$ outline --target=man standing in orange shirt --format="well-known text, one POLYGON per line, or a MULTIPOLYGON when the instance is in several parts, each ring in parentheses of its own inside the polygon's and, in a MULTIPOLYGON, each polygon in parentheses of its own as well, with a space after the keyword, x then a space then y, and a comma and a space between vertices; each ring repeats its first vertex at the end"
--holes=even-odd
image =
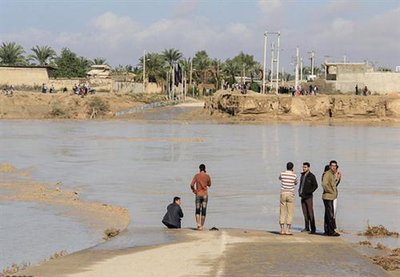
POLYGON ((195 214, 197 225, 197 230, 203 230, 205 221, 207 205, 208 201, 208 189, 211 185, 211 181, 210 177, 206 172, 206 168, 204 164, 201 164, 199 167, 200 172, 194 176, 190 186, 192 190, 195 195, 195 200, 196 210, 195 214))

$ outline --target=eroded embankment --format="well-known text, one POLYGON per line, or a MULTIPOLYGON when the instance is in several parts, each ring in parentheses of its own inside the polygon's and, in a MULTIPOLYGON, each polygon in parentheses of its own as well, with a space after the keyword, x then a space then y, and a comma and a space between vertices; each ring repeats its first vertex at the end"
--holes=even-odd
POLYGON ((390 96, 366 96, 334 95, 302 96, 298 97, 286 96, 266 95, 250 92, 246 94, 242 94, 239 92, 219 91, 213 96, 207 99, 205 103, 205 109, 212 114, 216 112, 226 113, 231 115, 250 114, 258 115, 259 114, 275 116, 284 116, 300 118, 367 118, 375 118, 400 119, 400 97, 396 95, 390 96))
POLYGON ((161 94, 125 94, 103 93, 98 93, 83 97, 69 93, 63 93, 45 94, 37 92, 22 92, 18 91, 11 96, 6 96, 0 93, 0 119, 46 119, 50 118, 71 119, 108 118, 114 117, 115 112, 141 106, 148 103, 154 102, 165 101, 165 96, 161 94))

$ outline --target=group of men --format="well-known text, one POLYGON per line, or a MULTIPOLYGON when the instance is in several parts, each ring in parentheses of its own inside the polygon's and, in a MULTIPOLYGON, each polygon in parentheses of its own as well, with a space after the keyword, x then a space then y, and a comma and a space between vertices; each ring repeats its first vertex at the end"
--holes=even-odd
POLYGON ((366 85, 362 91, 361 91, 358 86, 358 83, 355 87, 355 95, 361 95, 366 96, 371 94, 371 92, 369 91, 367 86, 366 85))
MULTIPOLYGON (((336 215, 337 186, 339 185, 342 176, 338 169, 338 165, 336 161, 332 160, 325 168, 322 177, 322 183, 323 191, 322 198, 325 206, 324 227, 324 234, 328 236, 340 236, 336 231, 336 223, 335 219, 336 215)), ((280 200, 280 211, 279 222, 282 235, 292 235, 290 228, 292 224, 294 212, 295 192, 295 188, 298 183, 298 178, 294 170, 294 164, 288 161, 285 171, 281 172, 279 179, 281 181, 280 200)), ((316 177, 310 170, 310 163, 304 161, 303 166, 303 172, 301 173, 298 191, 304 216, 305 227, 301 232, 308 232, 313 235, 316 231, 316 227, 313 206, 313 194, 319 186, 316 177)), ((197 230, 203 230, 206 216, 208 197, 208 189, 211 185, 211 178, 206 172, 206 168, 204 164, 199 165, 199 172, 193 178, 190 187, 195 196, 195 215, 197 226, 197 230)), ((169 228, 181 228, 181 219, 184 216, 181 207, 181 198, 176 196, 171 204, 167 208, 167 212, 163 218, 162 223, 169 228)))
MULTIPOLYGON (((337 187, 339 184, 342 176, 338 169, 338 165, 336 161, 332 160, 325 168, 322 177, 322 183, 323 191, 322 198, 325 206, 324 225, 324 235, 331 236, 341 236, 335 231, 336 227, 336 204, 338 192, 337 187)), ((298 183, 297 175, 294 172, 294 166, 292 162, 288 162, 286 166, 286 171, 281 172, 279 179, 281 182, 280 205, 280 217, 279 221, 282 235, 292 235, 290 228, 293 220, 295 192, 295 187, 298 183)), ((304 161, 303 166, 303 171, 301 174, 298 192, 301 199, 301 204, 305 223, 305 227, 301 232, 308 232, 313 235, 316 231, 315 219, 313 208, 313 194, 318 187, 318 183, 316 177, 310 170, 310 163, 304 161)))
MULTIPOLYGON (((190 185, 191 190, 195 195, 195 217, 197 225, 197 230, 202 231, 204 228, 204 226, 206 215, 208 199, 208 189, 211 185, 211 180, 210 176, 206 172, 206 168, 204 164, 199 165, 199 172, 194 176, 190 185)), ((175 196, 172 202, 167 208, 167 212, 161 222, 169 228, 181 228, 181 218, 183 217, 183 213, 181 207, 181 201, 180 197, 175 196)))

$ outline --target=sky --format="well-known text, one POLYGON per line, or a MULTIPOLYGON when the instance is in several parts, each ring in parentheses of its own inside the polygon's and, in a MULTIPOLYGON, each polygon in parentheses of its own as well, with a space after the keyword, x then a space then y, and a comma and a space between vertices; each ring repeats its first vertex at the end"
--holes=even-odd
MULTIPOLYGON (((292 72, 295 53, 298 46, 305 65, 310 65, 309 52, 315 51, 317 65, 322 64, 325 59, 332 61, 342 61, 345 54, 348 62, 359 62, 368 61, 375 65, 393 68, 400 65, 400 0, 197 0, 62 0, 0 0, 0 43, 14 41, 22 45, 27 53, 31 53, 30 48, 36 45, 49 45, 59 52, 64 46, 87 58, 105 57, 111 65, 128 64, 136 66, 143 52, 160 52, 167 48, 176 48, 181 50, 185 57, 192 57, 197 50, 206 50, 212 58, 224 59, 235 56, 241 51, 252 55, 262 63, 263 57, 263 35, 265 31, 281 31, 281 64, 285 71, 292 72)), ((268 38, 268 44, 277 39, 272 36, 268 38)), ((268 64, 271 57, 268 49, 268 64)))

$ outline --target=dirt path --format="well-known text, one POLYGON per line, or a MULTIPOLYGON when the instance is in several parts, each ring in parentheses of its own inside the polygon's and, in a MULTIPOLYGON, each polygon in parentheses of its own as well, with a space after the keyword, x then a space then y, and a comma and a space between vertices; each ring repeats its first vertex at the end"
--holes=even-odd
POLYGON ((179 237, 186 237, 186 241, 149 247, 110 251, 101 251, 87 250, 63 257, 32 268, 20 273, 24 275, 30 275, 44 277, 56 276, 63 277, 99 277, 117 276, 121 277, 142 276, 270 276, 390 276, 382 269, 372 263, 353 248, 351 244, 345 242, 339 238, 330 238, 322 236, 297 233, 292 236, 283 236, 265 231, 226 230, 222 231, 208 231, 200 232, 188 230, 168 231, 179 237))

